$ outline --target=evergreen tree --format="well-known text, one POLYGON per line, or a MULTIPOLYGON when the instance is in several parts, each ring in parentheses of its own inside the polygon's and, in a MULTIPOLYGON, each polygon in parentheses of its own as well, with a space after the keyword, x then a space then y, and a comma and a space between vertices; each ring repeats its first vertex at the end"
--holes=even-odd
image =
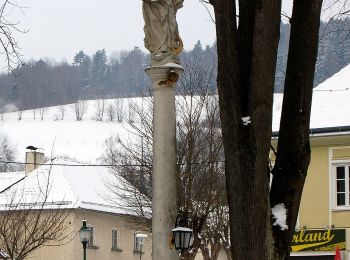
POLYGON ((80 51, 74 56, 73 61, 73 65, 77 65, 81 66, 84 62, 85 59, 87 55, 82 51, 80 51))
POLYGON ((10 93, 9 91, 8 99, 10 103, 16 103, 16 102, 18 98, 18 84, 16 81, 11 88, 10 93))
POLYGON ((105 93, 105 89, 107 85, 107 58, 105 49, 101 49, 103 50, 99 50, 93 55, 92 68, 92 81, 95 93, 93 94, 96 95, 102 95, 105 93))

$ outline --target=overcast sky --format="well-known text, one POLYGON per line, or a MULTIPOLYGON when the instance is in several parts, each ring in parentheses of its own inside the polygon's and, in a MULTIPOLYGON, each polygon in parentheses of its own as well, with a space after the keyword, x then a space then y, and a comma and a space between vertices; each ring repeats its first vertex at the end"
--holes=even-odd
MULTIPOLYGON (((105 48, 108 55, 115 51, 129 50, 136 46, 143 48, 143 32, 142 1, 138 0, 17 0, 18 4, 27 7, 21 12, 17 9, 10 14, 11 20, 20 20, 20 28, 30 30, 24 34, 15 34, 21 48, 21 52, 25 60, 32 58, 36 59, 48 57, 53 58, 58 61, 65 59, 70 62, 78 51, 82 50, 91 56, 98 49, 105 48)), ((198 0, 185 0, 183 8, 179 10, 178 15, 179 30, 186 49, 191 49, 199 39, 203 46, 215 42, 215 27, 207 11, 198 0)), ((290 12, 289 3, 293 0, 283 0, 285 9, 290 12)))

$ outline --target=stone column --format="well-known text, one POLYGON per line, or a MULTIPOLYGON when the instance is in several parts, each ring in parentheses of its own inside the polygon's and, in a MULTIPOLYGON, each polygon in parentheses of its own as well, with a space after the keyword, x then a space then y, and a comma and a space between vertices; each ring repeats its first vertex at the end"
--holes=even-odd
POLYGON ((175 89, 174 85, 176 81, 168 80, 174 76, 176 80, 183 69, 180 65, 174 64, 160 66, 154 66, 146 69, 146 72, 150 77, 154 85, 154 99, 153 122, 153 175, 152 183, 153 187, 152 204, 152 260, 173 260, 178 259, 178 252, 169 249, 169 240, 171 231, 174 227, 177 211, 176 167, 176 142, 175 89))

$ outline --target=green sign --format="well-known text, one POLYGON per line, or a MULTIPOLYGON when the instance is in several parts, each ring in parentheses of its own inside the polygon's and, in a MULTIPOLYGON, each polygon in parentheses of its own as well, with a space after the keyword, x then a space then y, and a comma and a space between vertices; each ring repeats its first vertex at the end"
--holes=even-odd
POLYGON ((301 230, 297 232, 295 231, 292 239, 291 246, 291 252, 308 251, 335 251, 338 246, 340 250, 346 250, 346 234, 345 229, 327 230, 322 229, 318 230, 301 230))

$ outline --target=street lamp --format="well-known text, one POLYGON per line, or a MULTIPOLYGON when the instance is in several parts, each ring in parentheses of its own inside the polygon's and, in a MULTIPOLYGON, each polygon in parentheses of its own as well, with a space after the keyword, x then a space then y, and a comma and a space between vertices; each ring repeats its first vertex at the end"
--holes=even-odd
POLYGON ((193 230, 189 228, 182 227, 178 227, 173 229, 172 230, 174 241, 174 245, 176 250, 182 251, 187 250, 190 248, 192 240, 193 232, 193 230))
POLYGON ((83 260, 86 260, 86 251, 87 245, 89 241, 90 235, 90 228, 88 228, 86 224, 86 220, 84 218, 83 221, 83 226, 80 228, 79 233, 80 240, 83 246, 83 260))
POLYGON ((140 260, 141 260, 142 256, 142 250, 144 243, 144 239, 148 237, 146 234, 136 234, 136 238, 138 241, 140 249, 139 254, 140 252, 140 260))
POLYGON ((177 217, 176 220, 175 227, 172 231, 173 236, 173 242, 175 249, 181 252, 182 253, 187 250, 192 246, 193 234, 193 230, 188 227, 191 226, 191 221, 189 218, 187 213, 183 212, 179 212, 177 217))

